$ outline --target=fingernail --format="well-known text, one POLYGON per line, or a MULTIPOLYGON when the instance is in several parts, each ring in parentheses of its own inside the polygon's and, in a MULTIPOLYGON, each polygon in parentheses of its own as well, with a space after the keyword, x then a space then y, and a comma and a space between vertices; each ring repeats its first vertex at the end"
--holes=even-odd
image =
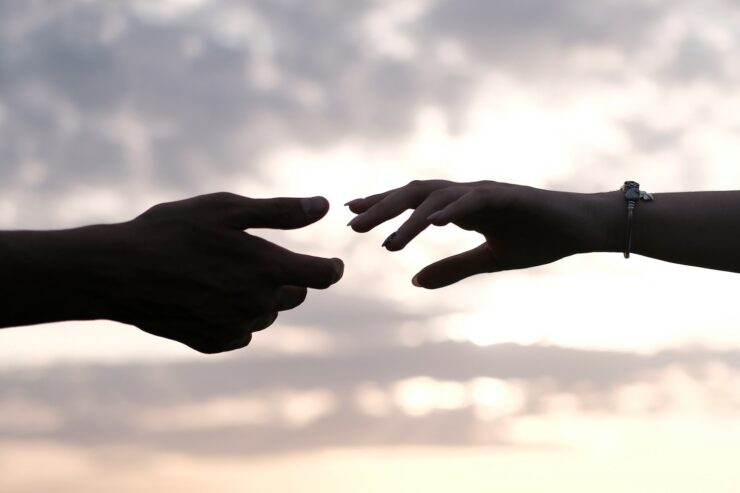
POLYGON ((347 226, 351 226, 350 227, 356 224, 359 220, 360 216, 356 216, 351 220, 347 223, 347 226))
POLYGON ((385 239, 381 246, 383 248, 387 247, 395 238, 397 236, 397 232, 394 232, 385 239))
POLYGON ((306 198, 301 200, 301 205, 305 214, 310 218, 314 218, 319 217, 324 214, 327 208, 327 202, 325 198, 316 196, 318 197, 306 198))
POLYGON ((421 287, 421 285, 418 280, 418 275, 415 275, 412 279, 412 284, 417 287, 421 287))

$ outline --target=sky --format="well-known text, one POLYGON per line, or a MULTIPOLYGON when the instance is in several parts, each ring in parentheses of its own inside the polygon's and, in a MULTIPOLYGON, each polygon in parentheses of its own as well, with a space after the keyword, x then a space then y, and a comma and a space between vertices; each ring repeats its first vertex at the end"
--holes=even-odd
POLYGON ((429 229, 402 252, 388 253, 379 246, 402 218, 359 236, 344 226, 351 216, 341 203, 420 179, 492 180, 579 192, 613 191, 630 178, 652 192, 740 189, 740 4, 734 1, 420 0, 266 0, 52 1, 0 0, 0 229, 53 229, 128 220, 158 202, 223 190, 254 197, 326 195, 333 207, 324 221, 303 230, 253 232, 298 251, 345 259, 345 279, 328 291, 310 292, 306 304, 282 316, 247 348, 229 355, 203 356, 186 347, 109 321, 77 322, 0 330, 0 490, 16 492, 67 491, 300 491, 492 491, 595 491, 737 492, 740 480, 735 464, 740 429, 740 319, 733 294, 740 288, 738 275, 610 254, 582 255, 530 270, 475 277, 443 290, 422 291, 409 281, 423 265, 481 243, 476 235, 449 227, 429 229))

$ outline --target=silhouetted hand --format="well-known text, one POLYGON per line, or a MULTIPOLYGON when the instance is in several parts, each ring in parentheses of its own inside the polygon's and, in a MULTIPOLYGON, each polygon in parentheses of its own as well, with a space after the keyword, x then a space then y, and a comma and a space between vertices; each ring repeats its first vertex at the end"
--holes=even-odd
POLYGON ((452 284, 475 274, 525 268, 549 263, 573 254, 601 249, 607 245, 619 245, 618 237, 621 232, 603 228, 595 211, 608 211, 611 217, 621 218, 623 200, 616 193, 596 194, 580 194, 549 191, 529 187, 486 181, 470 183, 457 183, 439 180, 415 181, 403 187, 349 202, 350 210, 358 215, 349 223, 356 232, 366 232, 409 209, 416 209, 408 220, 384 242, 383 246, 392 251, 400 250, 430 225, 443 226, 452 223, 464 229, 477 232, 485 236, 485 242, 475 249, 441 260, 421 270, 413 279, 414 285, 427 288, 439 288, 452 284))
POLYGON ((120 283, 115 288, 115 304, 111 319, 134 325, 149 333, 179 341, 201 352, 214 353, 244 347, 250 342, 252 333, 268 327, 276 320, 279 311, 295 308, 305 300, 308 288, 328 288, 343 276, 342 260, 321 258, 295 253, 244 231, 249 228, 293 229, 310 225, 325 215, 330 205, 324 198, 302 199, 291 198, 253 199, 227 193, 218 193, 155 206, 132 221, 116 226, 122 229, 114 234, 124 243, 118 259, 120 283))

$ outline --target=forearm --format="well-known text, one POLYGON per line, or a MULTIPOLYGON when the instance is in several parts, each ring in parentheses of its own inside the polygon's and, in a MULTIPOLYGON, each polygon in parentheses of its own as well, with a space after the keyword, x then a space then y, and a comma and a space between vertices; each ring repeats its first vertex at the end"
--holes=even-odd
MULTIPOLYGON (((633 222, 632 253, 681 264, 735 272, 740 272, 740 191, 719 191, 713 192, 655 193, 655 200, 651 202, 641 201, 636 208, 633 222)), ((624 250, 626 231, 626 203, 620 191, 606 194, 595 194, 598 214, 602 219, 601 242, 595 251, 620 251, 624 250)))
POLYGON ((116 240, 113 226, 91 226, 84 228, 55 231, 16 231, 0 232, 0 327, 18 326, 69 320, 89 320, 107 318, 109 310, 109 294, 113 292, 106 279, 110 278, 111 269, 116 270, 115 251, 116 240))

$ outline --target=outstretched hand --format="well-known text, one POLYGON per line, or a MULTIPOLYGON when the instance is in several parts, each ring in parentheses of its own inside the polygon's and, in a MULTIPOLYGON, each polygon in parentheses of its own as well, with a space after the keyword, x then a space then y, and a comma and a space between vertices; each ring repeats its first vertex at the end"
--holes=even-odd
POLYGON ((132 221, 120 225, 123 248, 116 289, 114 314, 107 318, 134 325, 147 332, 181 342, 201 352, 214 353, 236 349, 248 345, 253 333, 272 325, 280 311, 293 309, 305 300, 308 288, 325 289, 342 278, 344 265, 341 260, 316 257, 296 253, 244 231, 251 228, 295 229, 310 225, 323 217, 329 209, 329 203, 322 197, 307 199, 290 198, 252 199, 228 193, 217 193, 155 206, 132 221))
POLYGON ((605 245, 618 244, 610 236, 611 232, 600 225, 593 207, 621 212, 619 197, 613 194, 581 194, 551 191, 490 181, 460 183, 438 180, 412 182, 403 187, 351 201, 346 205, 357 215, 349 224, 355 232, 366 232, 410 209, 414 211, 395 233, 391 234, 382 245, 391 251, 400 250, 430 225, 443 226, 452 223, 464 229, 482 234, 486 239, 480 246, 429 265, 412 278, 414 285, 431 289, 444 287, 476 274, 526 268, 549 263, 573 254, 602 249, 605 245))

